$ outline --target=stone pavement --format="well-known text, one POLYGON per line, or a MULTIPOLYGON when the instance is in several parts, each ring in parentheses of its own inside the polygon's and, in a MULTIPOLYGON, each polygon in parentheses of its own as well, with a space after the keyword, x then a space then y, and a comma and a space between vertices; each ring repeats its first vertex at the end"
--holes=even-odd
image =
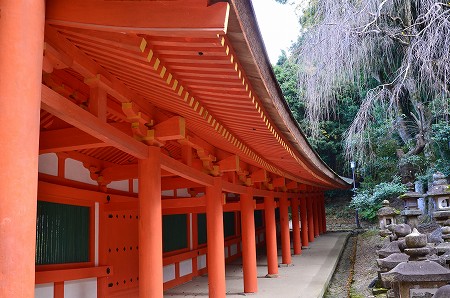
MULTIPOLYGON (((265 278, 267 271, 267 264, 265 256, 258 256, 257 262, 258 270, 258 292, 254 294, 248 294, 248 296, 260 298, 270 297, 289 298, 315 298, 322 297, 331 278, 347 239, 349 233, 345 232, 335 233, 331 232, 318 237, 310 245, 308 249, 303 249, 301 255, 292 257, 293 266, 279 268, 279 278, 265 278)), ((169 290, 164 293, 164 297, 208 297, 207 276, 195 277, 191 282, 190 282, 169 290)), ((242 264, 239 259, 236 263, 226 265, 226 279, 227 297, 241 297, 245 295, 243 292, 242 264)), ((281 256, 279 256, 279 262, 281 262, 281 256)))

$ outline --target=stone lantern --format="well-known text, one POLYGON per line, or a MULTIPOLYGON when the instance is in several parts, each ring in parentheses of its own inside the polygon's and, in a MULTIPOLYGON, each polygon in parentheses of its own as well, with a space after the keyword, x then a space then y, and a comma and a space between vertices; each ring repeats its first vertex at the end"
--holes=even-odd
POLYGON ((445 285, 437 290, 436 293, 431 297, 434 298, 446 298, 450 297, 450 285, 445 285))
POLYGON ((390 242, 377 251, 377 253, 380 259, 385 258, 394 253, 399 253, 403 252, 406 246, 404 237, 411 233, 411 229, 409 225, 404 224, 394 225, 394 224, 389 226, 389 231, 393 233, 390 236, 390 242))
POLYGON ((436 292, 438 288, 443 286, 450 282, 450 270, 432 261, 426 260, 426 256, 430 250, 427 246, 427 236, 418 232, 415 228, 413 232, 405 237, 406 246, 405 253, 409 256, 409 260, 399 264, 389 272, 381 274, 383 282, 391 284, 394 297, 406 298, 421 297, 430 297, 436 292))
POLYGON ((419 223, 418 218, 422 213, 418 206, 418 199, 424 196, 423 195, 414 191, 414 184, 409 181, 406 185, 408 189, 406 193, 398 197, 404 201, 404 208, 401 212, 401 214, 405 219, 405 223, 411 226, 412 229, 417 228, 419 223))
POLYGON ((444 243, 441 243, 435 246, 437 253, 445 264, 446 264, 447 267, 450 263, 450 220, 446 220, 443 224, 442 228, 441 229, 442 234, 442 238, 444 241, 444 243))
POLYGON ((438 172, 433 175, 433 181, 431 189, 427 193, 427 197, 432 198, 434 201, 436 209, 433 216, 438 224, 442 224, 446 220, 450 218, 450 195, 449 186, 447 182, 446 177, 442 173, 438 172))
POLYGON ((386 236, 390 234, 390 232, 387 228, 389 225, 396 224, 396 210, 388 205, 390 205, 390 204, 388 200, 384 200, 382 203, 382 207, 378 210, 377 214, 379 221, 380 235, 382 236, 386 236))
POLYGON ((394 241, 390 242, 385 246, 378 250, 377 251, 378 256, 380 259, 385 258, 392 254, 397 253, 401 253, 401 250, 400 250, 398 241, 394 241))
MULTIPOLYGON (((377 271, 378 276, 378 280, 381 281, 382 288, 389 289, 391 288, 391 286, 389 282, 384 282, 382 278, 381 279, 381 274, 389 271, 396 267, 400 263, 408 261, 409 257, 408 255, 399 251, 400 252, 395 252, 384 258, 380 258, 376 260, 379 269, 377 271)), ((376 290, 380 291, 380 288, 376 290)), ((393 243, 395 242, 390 242, 393 243)))

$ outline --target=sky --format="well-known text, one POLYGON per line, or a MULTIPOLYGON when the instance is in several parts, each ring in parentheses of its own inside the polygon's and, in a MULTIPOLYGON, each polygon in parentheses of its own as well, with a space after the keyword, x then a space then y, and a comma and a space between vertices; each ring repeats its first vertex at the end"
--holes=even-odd
POLYGON ((278 3, 274 0, 252 0, 253 5, 259 26, 271 63, 275 64, 277 61, 282 49, 288 51, 290 46, 298 37, 300 30, 300 26, 296 15, 292 6, 287 4, 283 5, 278 3))

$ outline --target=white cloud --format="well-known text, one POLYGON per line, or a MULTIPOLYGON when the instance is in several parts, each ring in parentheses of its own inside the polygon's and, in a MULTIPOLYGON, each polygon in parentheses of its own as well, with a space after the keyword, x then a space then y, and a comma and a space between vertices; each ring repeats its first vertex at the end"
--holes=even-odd
POLYGON ((287 5, 280 4, 273 0, 252 0, 252 2, 260 29, 271 63, 275 64, 282 50, 288 50, 292 42, 296 41, 300 31, 300 26, 298 22, 298 17, 296 16, 294 6, 286 4, 287 5))

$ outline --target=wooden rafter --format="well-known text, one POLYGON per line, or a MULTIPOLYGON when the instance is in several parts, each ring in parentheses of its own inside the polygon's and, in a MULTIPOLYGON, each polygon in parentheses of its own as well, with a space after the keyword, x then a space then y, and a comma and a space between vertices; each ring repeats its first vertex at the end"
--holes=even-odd
POLYGON ((73 61, 72 68, 79 73, 86 79, 85 82, 89 84, 94 82, 101 86, 112 96, 121 102, 131 102, 131 98, 140 109, 147 112, 152 110, 151 105, 141 96, 131 90, 120 81, 95 62, 66 39, 59 34, 55 29, 49 26, 46 26, 45 38, 46 42, 59 52, 71 57, 73 61))

